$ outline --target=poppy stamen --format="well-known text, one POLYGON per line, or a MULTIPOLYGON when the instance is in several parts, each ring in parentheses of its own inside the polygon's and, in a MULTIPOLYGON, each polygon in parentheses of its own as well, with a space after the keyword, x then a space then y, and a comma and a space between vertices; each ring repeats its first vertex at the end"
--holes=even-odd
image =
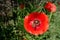
POLYGON ((38 20, 34 20, 32 24, 32 27, 36 28, 39 24, 40 26, 40 21, 38 20))

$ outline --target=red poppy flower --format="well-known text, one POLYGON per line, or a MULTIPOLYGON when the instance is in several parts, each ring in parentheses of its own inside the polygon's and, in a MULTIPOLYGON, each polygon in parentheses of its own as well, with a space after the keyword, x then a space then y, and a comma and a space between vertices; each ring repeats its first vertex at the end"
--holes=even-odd
POLYGON ((24 4, 20 4, 20 9, 23 9, 24 8, 24 4))
POLYGON ((26 30, 28 32, 34 35, 39 35, 40 33, 40 35, 47 31, 48 30, 49 22, 48 17, 45 13, 41 12, 40 13, 38 12, 33 12, 31 13, 25 17, 24 22, 24 27, 26 30))
POLYGON ((55 12, 56 11, 56 7, 55 4, 54 4, 51 2, 47 2, 45 6, 43 7, 50 12, 55 12))

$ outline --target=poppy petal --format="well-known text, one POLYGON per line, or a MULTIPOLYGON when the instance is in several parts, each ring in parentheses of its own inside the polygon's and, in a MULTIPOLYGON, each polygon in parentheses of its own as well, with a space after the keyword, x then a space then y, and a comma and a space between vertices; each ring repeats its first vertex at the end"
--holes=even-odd
POLYGON ((49 20, 48 20, 48 16, 44 13, 43 12, 40 12, 40 13, 39 12, 33 12, 26 16, 24 20, 24 27, 26 31, 34 35, 39 35, 39 34, 41 35, 42 34, 45 33, 48 30, 48 27, 49 27, 49 20), (40 23, 36 26, 36 23, 33 23, 35 20, 38 20, 35 22, 40 23), (33 24, 35 25, 35 27, 33 27, 33 24), (37 21, 38 21, 38 22, 37 21))

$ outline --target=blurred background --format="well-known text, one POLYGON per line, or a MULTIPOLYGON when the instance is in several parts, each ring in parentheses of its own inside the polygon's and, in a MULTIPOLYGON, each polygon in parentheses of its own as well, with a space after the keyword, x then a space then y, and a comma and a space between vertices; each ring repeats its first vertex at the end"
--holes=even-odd
POLYGON ((60 0, 0 0, 0 40, 60 40, 60 0), (48 1, 52 2, 56 5, 57 9, 55 13, 53 14, 50 24, 49 30, 45 33, 43 35, 35 36, 30 34, 25 31, 23 21, 24 23, 24 17, 30 13, 31 12, 38 12, 43 11, 47 13, 50 13, 46 11, 44 11, 44 8, 42 8, 47 1, 48 3, 48 1))

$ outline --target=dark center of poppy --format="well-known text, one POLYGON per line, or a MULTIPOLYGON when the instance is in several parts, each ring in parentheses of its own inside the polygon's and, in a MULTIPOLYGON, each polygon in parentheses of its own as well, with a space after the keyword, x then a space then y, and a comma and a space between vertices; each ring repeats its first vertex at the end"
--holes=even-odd
POLYGON ((38 20, 34 20, 32 24, 33 27, 36 27, 40 25, 40 21, 38 20))

